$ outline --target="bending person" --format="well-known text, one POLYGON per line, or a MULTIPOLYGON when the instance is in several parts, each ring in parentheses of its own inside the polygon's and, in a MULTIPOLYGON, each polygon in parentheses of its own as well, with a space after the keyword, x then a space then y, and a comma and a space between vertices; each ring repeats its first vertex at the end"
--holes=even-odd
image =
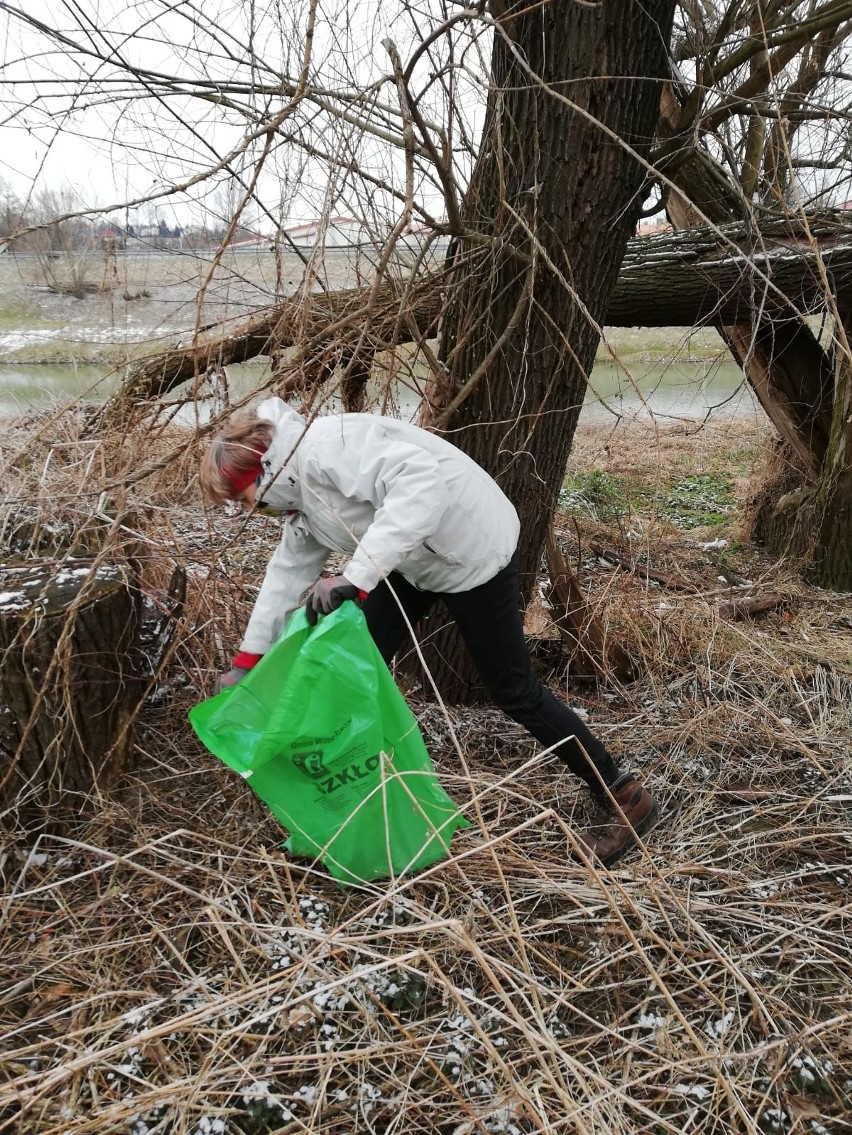
POLYGON ((388 665, 416 622, 441 599, 454 619, 492 702, 558 756, 589 788, 601 806, 582 840, 588 852, 604 865, 617 861, 658 819, 658 806, 632 773, 619 769, 607 750, 572 709, 544 686, 533 673, 519 612, 516 557, 519 523, 514 507, 487 472, 449 442, 415 426, 369 413, 322 416, 309 423, 278 398, 269 398, 250 417, 233 421, 212 442, 201 463, 201 484, 206 497, 219 504, 228 500, 284 516, 282 540, 270 561, 233 668, 219 679, 220 686, 236 684, 276 641, 305 594, 310 623, 348 599, 361 598, 368 628, 388 665), (319 579, 326 560, 332 552, 350 556, 340 576, 319 579))

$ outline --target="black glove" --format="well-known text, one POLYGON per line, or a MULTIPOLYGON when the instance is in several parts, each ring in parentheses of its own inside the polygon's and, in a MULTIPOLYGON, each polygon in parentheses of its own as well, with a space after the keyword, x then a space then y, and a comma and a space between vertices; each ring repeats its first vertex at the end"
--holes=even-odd
POLYGON ((225 674, 221 675, 215 680, 213 688, 214 694, 219 694, 224 688, 228 688, 236 685, 245 677, 249 670, 241 667, 233 667, 230 671, 225 674))
POLYGON ((315 626, 319 615, 328 614, 340 607, 344 601, 357 599, 361 593, 360 589, 348 581, 343 575, 319 580, 308 595, 306 602, 306 616, 309 626, 315 626))

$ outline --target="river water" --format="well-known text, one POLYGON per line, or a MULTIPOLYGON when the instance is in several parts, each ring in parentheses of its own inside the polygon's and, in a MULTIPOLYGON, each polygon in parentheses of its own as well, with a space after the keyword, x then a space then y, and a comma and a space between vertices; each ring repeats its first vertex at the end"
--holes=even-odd
MULTIPOLYGON (((679 359, 673 362, 631 362, 624 367, 608 361, 598 362, 594 368, 583 412, 584 420, 605 420, 620 415, 641 420, 702 419, 709 414, 721 418, 749 416, 756 412, 756 402, 737 365, 724 361, 679 359)), ((59 406, 81 399, 101 402, 116 385, 116 374, 107 375, 107 367, 59 365, 20 365, 0 364, 0 416, 14 416, 33 409, 59 406)), ((267 374, 263 367, 256 364, 229 368, 232 397, 239 397, 247 393, 267 374)), ((397 399, 402 415, 413 416, 416 406, 415 396, 400 389, 397 399)), ((189 422, 196 416, 185 408, 177 418, 189 422)))

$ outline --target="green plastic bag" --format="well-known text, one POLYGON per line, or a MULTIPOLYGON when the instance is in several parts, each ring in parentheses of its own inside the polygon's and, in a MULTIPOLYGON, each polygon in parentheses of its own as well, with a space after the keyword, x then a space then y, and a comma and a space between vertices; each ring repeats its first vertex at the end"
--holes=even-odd
POLYGON ((360 882, 416 871, 446 856, 454 830, 469 825, 439 784, 415 720, 376 647, 359 606, 348 602, 310 628, 302 609, 291 617, 284 635, 239 684, 194 707, 188 717, 203 744, 222 761, 248 779, 249 785, 291 833, 285 846, 295 855, 320 859, 338 880, 360 882))

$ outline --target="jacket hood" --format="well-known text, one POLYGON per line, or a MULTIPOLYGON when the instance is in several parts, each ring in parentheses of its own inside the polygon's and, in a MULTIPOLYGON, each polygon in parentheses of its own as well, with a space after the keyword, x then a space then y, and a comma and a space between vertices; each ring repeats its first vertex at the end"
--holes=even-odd
POLYGON ((256 411, 258 417, 273 423, 275 431, 271 444, 262 458, 263 474, 257 497, 273 510, 302 510, 302 481, 299 464, 299 448, 307 427, 305 418, 286 404, 281 398, 273 397, 260 403, 256 411))

